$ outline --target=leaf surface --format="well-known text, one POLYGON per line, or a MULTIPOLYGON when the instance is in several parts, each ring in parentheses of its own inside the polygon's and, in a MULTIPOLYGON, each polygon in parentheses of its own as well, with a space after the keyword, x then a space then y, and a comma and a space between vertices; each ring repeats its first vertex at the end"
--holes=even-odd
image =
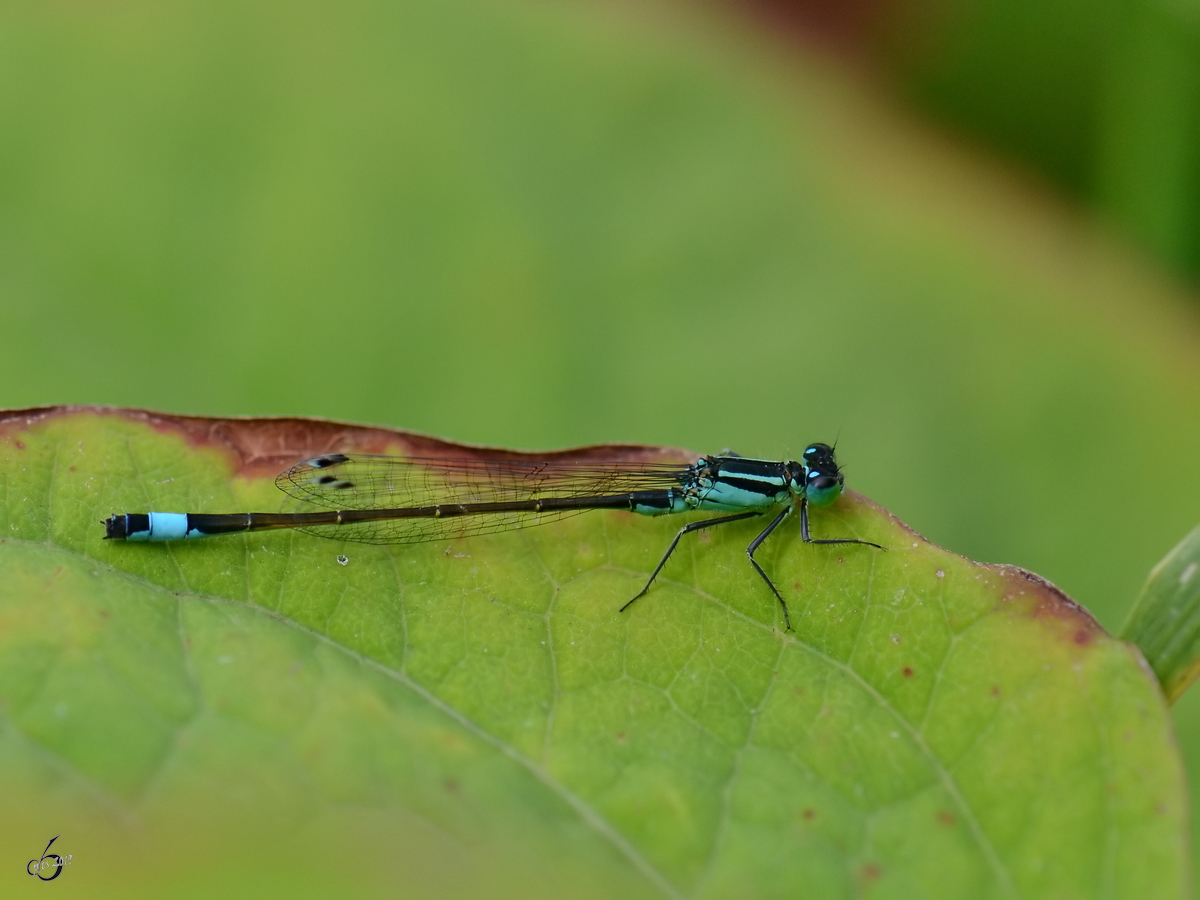
MULTIPOLYGON (((359 546, 284 531, 163 545, 104 542, 99 520, 113 512, 276 510, 275 473, 298 459, 332 450, 428 456, 462 449, 416 435, 312 420, 214 420, 95 408, 7 413, 0 438, 0 789, 18 802, 3 837, 35 844, 44 827, 85 848, 96 884, 128 889, 132 847, 163 862, 140 870, 146 892, 178 887, 191 858, 209 861, 189 877, 210 889, 249 879, 319 894, 353 867, 363 894, 403 887, 415 895, 774 896, 1183 896, 1187 877, 1183 778, 1162 696, 1136 650, 1107 636, 1085 611, 1044 581, 1015 568, 974 564, 934 546, 853 493, 813 515, 816 536, 860 536, 889 548, 803 546, 792 528, 774 536, 758 555, 788 599, 796 632, 784 633, 778 607, 745 560, 744 549, 762 525, 749 521, 690 536, 647 596, 620 615, 684 520, 598 512, 523 531, 415 546, 359 546)), ((596 452, 686 460, 686 452, 636 447, 596 452)))

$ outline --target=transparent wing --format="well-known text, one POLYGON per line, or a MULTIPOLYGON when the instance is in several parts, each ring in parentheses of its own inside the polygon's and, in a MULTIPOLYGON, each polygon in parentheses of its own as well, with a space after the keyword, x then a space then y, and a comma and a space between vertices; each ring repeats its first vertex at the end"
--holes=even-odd
MULTIPOLYGON (((302 462, 278 475, 275 484, 289 496, 283 507, 288 512, 310 511, 313 506, 341 510, 389 509, 563 498, 583 499, 678 487, 690 477, 691 467, 674 464, 655 464, 624 461, 579 463, 518 458, 407 459, 366 455, 328 454, 302 462)), ((586 512, 587 507, 539 513, 531 511, 493 512, 440 518, 430 517, 391 519, 343 525, 318 526, 300 529, 323 537, 368 543, 416 543, 526 528, 586 512)))

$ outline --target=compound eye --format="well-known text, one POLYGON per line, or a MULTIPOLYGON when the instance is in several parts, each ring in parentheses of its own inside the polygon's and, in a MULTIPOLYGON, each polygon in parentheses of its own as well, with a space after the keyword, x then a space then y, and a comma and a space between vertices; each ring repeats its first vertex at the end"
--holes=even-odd
POLYGON ((807 485, 810 489, 820 492, 829 490, 837 486, 840 481, 834 476, 817 473, 811 473, 808 478, 807 485))
POLYGON ((825 506, 833 502, 843 489, 840 474, 834 475, 817 472, 810 472, 805 489, 805 496, 810 503, 816 506, 825 506))

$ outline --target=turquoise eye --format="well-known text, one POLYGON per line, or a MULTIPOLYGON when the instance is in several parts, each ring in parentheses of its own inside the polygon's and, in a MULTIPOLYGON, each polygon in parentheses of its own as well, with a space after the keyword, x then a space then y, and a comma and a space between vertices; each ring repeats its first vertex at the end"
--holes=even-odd
POLYGON ((825 475, 818 472, 809 472, 805 492, 808 501, 815 506, 825 506, 831 503, 839 496, 843 489, 843 483, 837 476, 825 475))

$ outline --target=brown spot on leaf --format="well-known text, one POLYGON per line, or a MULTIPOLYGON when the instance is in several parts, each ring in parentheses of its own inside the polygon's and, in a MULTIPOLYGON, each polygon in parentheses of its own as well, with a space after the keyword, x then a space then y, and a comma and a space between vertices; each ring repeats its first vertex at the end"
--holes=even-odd
POLYGON ((999 698, 1001 695, 1001 689, 997 686, 992 686, 990 693, 992 697, 999 698))
POLYGON ((1102 628, 1090 613, 1053 584, 1038 575, 1013 566, 993 565, 986 567, 1006 577, 1007 588, 1004 598, 1006 602, 1029 607, 1034 617, 1058 624, 1064 637, 1079 646, 1086 646, 1105 633, 1102 628))
POLYGON ((68 467, 68 471, 73 473, 77 470, 75 465, 71 465, 69 466, 68 467))
POLYGON ((878 880, 882 874, 882 869, 878 864, 870 863, 863 866, 860 873, 862 879, 868 882, 878 880))
POLYGON ((951 812, 944 810, 939 810, 936 815, 938 822, 947 826, 953 826, 956 820, 951 812))
POLYGON ((904 677, 908 678, 912 677, 914 673, 911 667, 906 666, 903 670, 904 677))
POLYGON ((17 450, 25 450, 25 444, 19 440, 14 442, 17 450))
POLYGON ((459 785, 457 781, 453 779, 449 779, 444 782, 444 788, 448 793, 457 794, 459 791, 459 785))
POLYGON ((797 686, 793 688, 794 695, 799 696, 803 696, 805 692, 805 688, 802 686, 797 686))
POLYGON ((811 820, 816 816, 815 810, 809 808, 805 808, 802 813, 803 819, 807 820, 811 820))
POLYGON ((626 732, 617 732, 616 737, 617 741, 624 743, 627 739, 626 732))
MULTIPOLYGON (((130 408, 64 405, 0 411, 0 435, 18 433, 52 419, 75 415, 111 416, 146 425, 160 432, 176 434, 191 445, 225 450, 236 474, 245 477, 268 477, 305 458, 332 452, 354 452, 428 458, 472 458, 521 460, 548 460, 583 463, 599 461, 687 464, 694 462, 698 454, 677 448, 630 444, 607 444, 532 453, 456 443, 407 431, 357 425, 325 419, 289 417, 212 418, 169 414, 130 408)), ((16 446, 22 450, 25 446, 17 439, 16 446)))

